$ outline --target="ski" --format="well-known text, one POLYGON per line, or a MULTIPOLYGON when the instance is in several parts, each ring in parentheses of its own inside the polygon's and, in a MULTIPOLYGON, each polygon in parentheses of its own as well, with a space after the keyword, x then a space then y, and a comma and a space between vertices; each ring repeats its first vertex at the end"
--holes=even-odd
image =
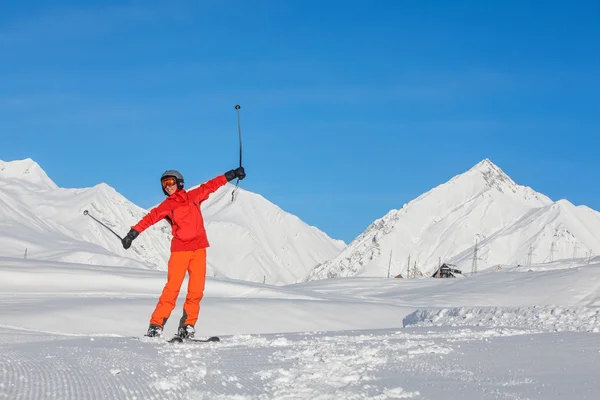
POLYGON ((194 342, 201 343, 216 342, 220 342, 220 338, 216 336, 209 337, 205 339, 195 338, 184 338, 177 336, 172 337, 172 338, 165 341, 165 339, 160 337, 149 337, 145 335, 141 337, 137 336, 133 336, 130 338, 137 340, 150 343, 175 343, 194 342))
POLYGON ((219 342, 220 338, 216 336, 213 336, 206 339, 192 338, 183 338, 179 336, 175 336, 167 341, 169 342, 167 343, 174 343, 195 342, 219 342))

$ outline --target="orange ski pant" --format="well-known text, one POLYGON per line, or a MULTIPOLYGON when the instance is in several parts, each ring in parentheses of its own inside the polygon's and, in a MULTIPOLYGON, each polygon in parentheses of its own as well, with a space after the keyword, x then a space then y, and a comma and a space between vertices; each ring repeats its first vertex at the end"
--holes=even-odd
POLYGON ((171 313, 175 307, 182 283, 187 272, 189 275, 186 299, 183 308, 183 315, 180 321, 180 326, 186 324, 195 325, 197 320, 205 286, 206 270, 206 249, 202 248, 194 251, 180 251, 172 252, 168 264, 168 273, 167 282, 164 287, 154 312, 153 312, 150 323, 164 327, 171 313))

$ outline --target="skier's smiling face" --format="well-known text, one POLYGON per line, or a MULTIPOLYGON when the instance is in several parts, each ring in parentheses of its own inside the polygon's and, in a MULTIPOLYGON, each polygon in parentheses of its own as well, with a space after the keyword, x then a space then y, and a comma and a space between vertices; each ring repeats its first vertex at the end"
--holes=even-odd
POLYGON ((162 181, 162 183, 163 187, 169 196, 171 195, 177 190, 176 181, 174 178, 167 178, 162 181))
POLYGON ((176 184, 174 184, 166 186, 165 190, 166 190, 169 196, 173 194, 176 190, 176 184))

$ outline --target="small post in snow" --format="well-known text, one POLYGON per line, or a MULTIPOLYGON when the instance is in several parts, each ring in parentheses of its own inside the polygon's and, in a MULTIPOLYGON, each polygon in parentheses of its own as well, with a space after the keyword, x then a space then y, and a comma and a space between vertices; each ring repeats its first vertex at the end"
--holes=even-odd
POLYGON ((552 262, 554 261, 554 253, 556 250, 556 244, 554 240, 555 239, 553 239, 550 250, 549 261, 552 262))
POLYGON ((477 267, 478 254, 477 256, 478 250, 478 239, 476 239, 476 243, 475 244, 473 257, 472 264, 471 275, 473 275, 477 273, 478 265, 477 267))
POLYGON ((533 245, 531 245, 529 249, 527 261, 527 264, 528 266, 531 265, 532 261, 533 249, 534 251, 533 245))

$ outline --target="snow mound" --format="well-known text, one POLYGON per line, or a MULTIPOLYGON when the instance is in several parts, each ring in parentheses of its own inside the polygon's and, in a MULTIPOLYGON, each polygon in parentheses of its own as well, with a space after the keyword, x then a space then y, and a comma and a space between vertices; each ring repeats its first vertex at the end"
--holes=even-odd
POLYGON ((600 308, 582 307, 535 306, 531 307, 465 307, 417 310, 403 319, 403 326, 418 326, 422 327, 433 326, 470 326, 523 328, 546 331, 600 332, 600 308))

